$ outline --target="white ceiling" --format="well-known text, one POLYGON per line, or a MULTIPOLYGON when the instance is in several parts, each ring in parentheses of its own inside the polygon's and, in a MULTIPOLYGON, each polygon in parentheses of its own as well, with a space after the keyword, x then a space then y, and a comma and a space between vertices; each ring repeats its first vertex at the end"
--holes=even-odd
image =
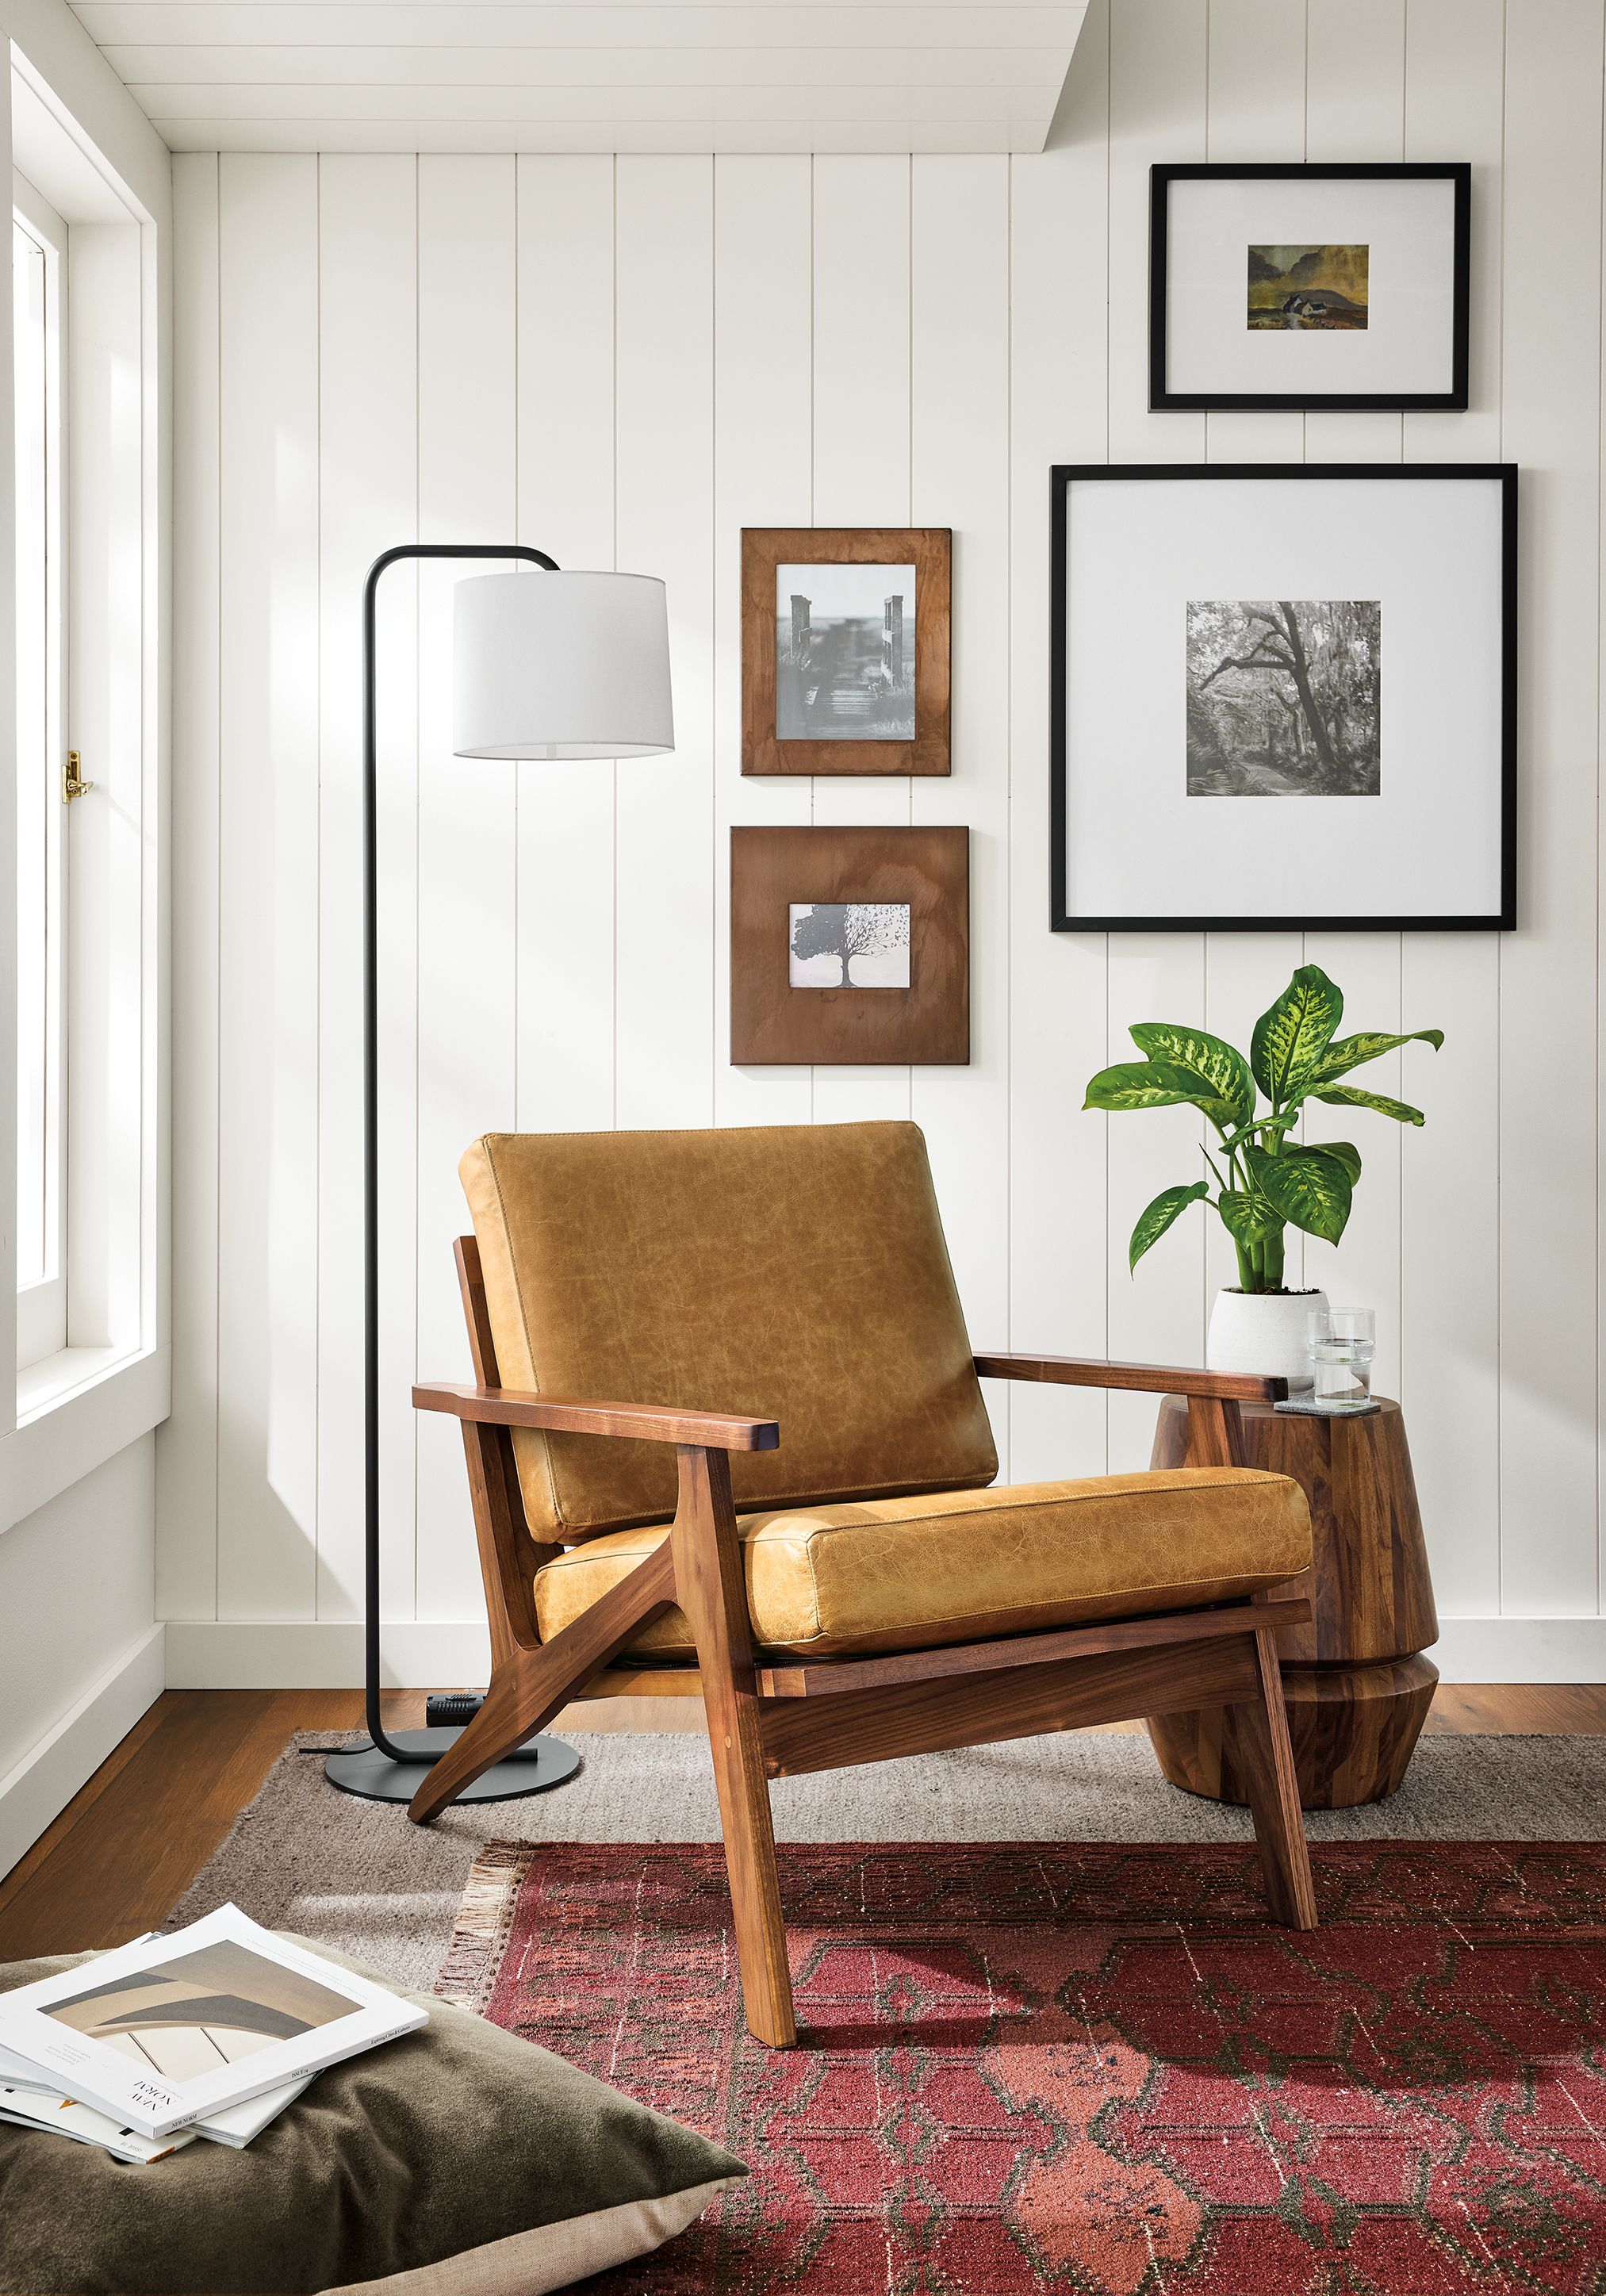
POLYGON ((1031 6, 995 0, 968 5, 905 0, 854 5, 823 0, 636 1, 422 0, 73 0, 76 13, 172 148, 236 151, 1007 152, 1042 150, 1086 11, 1086 0, 1031 6))

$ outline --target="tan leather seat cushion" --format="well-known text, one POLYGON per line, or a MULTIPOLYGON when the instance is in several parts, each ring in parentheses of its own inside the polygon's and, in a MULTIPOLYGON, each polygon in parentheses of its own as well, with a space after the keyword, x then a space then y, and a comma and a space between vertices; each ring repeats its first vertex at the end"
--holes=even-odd
MULTIPOLYGON (((1312 1560, 1309 1514, 1302 1488, 1290 1478, 1243 1469, 1186 1469, 753 1513, 740 1519, 754 1639, 766 1647, 820 1653, 923 1648, 1070 1623, 1191 1608, 1247 1595, 1299 1574, 1312 1560)), ((539 1631, 548 1641, 619 1581, 668 1534, 653 1526, 610 1534, 565 1552, 535 1576, 539 1631)), ((676 1608, 643 1630, 636 1649, 683 1652, 692 1646, 684 1614, 676 1608)))

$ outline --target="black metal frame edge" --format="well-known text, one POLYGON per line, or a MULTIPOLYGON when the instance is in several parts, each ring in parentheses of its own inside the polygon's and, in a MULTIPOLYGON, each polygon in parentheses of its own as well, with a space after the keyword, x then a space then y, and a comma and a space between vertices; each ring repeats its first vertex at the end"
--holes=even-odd
POLYGON ((1519 465, 1505 463, 1054 464, 1051 467, 1050 928, 1055 931, 1510 931, 1517 923, 1519 465), (1501 910, 1492 916, 1071 916, 1068 910, 1067 855, 1068 794, 1066 617, 1069 486, 1075 480, 1463 480, 1470 478, 1498 482, 1501 489, 1501 910))
POLYGON ((1373 163, 1155 163, 1151 168, 1149 314, 1149 404, 1151 411, 1466 411, 1469 406, 1471 162, 1373 163), (1166 385, 1166 322, 1168 190, 1172 182, 1228 177, 1254 179, 1449 180, 1454 185, 1452 373, 1450 390, 1443 393, 1281 393, 1250 394, 1171 392, 1166 385))

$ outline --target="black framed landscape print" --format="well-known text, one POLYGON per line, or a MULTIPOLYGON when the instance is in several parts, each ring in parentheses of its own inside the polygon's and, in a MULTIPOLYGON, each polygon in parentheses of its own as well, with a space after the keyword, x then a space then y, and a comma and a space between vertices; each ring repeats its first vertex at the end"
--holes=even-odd
POLYGON ((1051 918, 1054 930, 1502 930, 1515 925, 1517 470, 1510 464, 1056 465, 1052 475, 1051 918))
POLYGON ((1466 163, 1161 164, 1151 168, 1150 403, 1152 409, 1465 409, 1468 406, 1470 166, 1466 163))

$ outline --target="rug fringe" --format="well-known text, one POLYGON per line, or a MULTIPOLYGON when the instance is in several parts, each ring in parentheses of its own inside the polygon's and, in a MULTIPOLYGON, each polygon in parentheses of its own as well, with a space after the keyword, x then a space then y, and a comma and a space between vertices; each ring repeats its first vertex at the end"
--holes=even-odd
POLYGON ((436 1995, 483 2014, 489 2001, 506 1948, 520 1888, 535 1856, 535 1845, 503 1840, 486 1842, 476 1858, 465 1883, 454 1932, 434 1988, 436 1995))

